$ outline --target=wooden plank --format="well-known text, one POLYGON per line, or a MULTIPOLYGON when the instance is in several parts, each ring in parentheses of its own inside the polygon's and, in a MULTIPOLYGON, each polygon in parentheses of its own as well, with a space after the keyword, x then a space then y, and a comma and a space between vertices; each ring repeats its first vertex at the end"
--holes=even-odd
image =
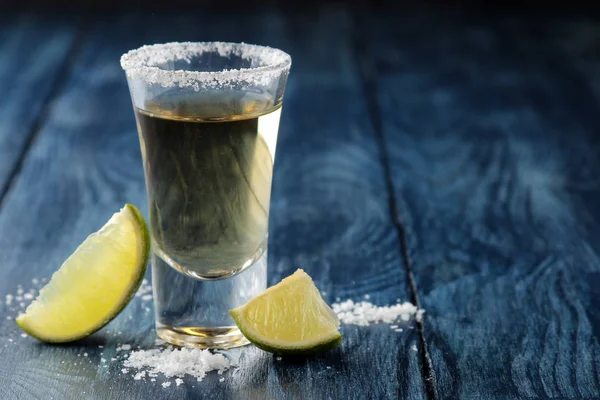
MULTIPOLYGON (((0 294, 12 293, 18 283, 27 286, 35 277, 48 276, 88 233, 98 228, 116 210, 128 201, 146 209, 143 177, 134 120, 124 76, 117 62, 121 53, 142 44, 178 40, 225 40, 254 42, 281 47, 291 52, 294 62, 283 111, 273 191, 269 280, 272 285, 301 266, 311 275, 330 303, 337 297, 358 300, 370 293, 372 302, 383 305, 407 299, 404 269, 400 262, 396 235, 389 218, 383 174, 363 99, 351 47, 352 22, 346 11, 328 8, 311 18, 286 19, 276 14, 247 14, 229 18, 218 16, 129 17, 100 21, 87 38, 64 93, 57 99, 53 112, 25 163, 23 171, 0 214, 0 294), (41 182, 35 192, 30 189, 32 181, 41 182)), ((365 327, 343 326, 344 342, 341 348, 315 358, 297 362, 281 360, 249 346, 231 353, 241 358, 239 371, 226 373, 223 384, 215 373, 199 383, 186 379, 186 385, 164 389, 157 383, 137 381, 121 373, 121 361, 102 368, 100 359, 114 357, 118 342, 150 347, 154 341, 153 318, 137 298, 112 324, 87 340, 67 346, 41 346, 20 338, 12 321, 6 321, 6 306, 0 316, 0 376, 7 380, 11 398, 43 397, 47 392, 56 393, 56 397, 145 399, 152 398, 424 398, 419 353, 411 350, 418 338, 409 323, 402 334, 391 330, 388 325, 365 327), (10 337, 18 344, 7 345, 10 337)))
POLYGON ((599 58, 595 47, 600 33, 592 22, 518 19, 478 20, 464 16, 413 13, 394 18, 374 18, 369 25, 378 74, 379 106, 399 211, 399 217, 408 233, 408 245, 421 302, 426 311, 425 331, 436 374, 436 386, 440 398, 599 398, 600 300, 597 283, 600 276, 598 216, 600 158, 597 122, 599 58))
POLYGON ((0 100, 0 203, 8 187, 9 182, 33 135, 40 118, 44 117, 43 109, 50 99, 53 90, 60 79, 60 75, 64 70, 68 53, 73 44, 77 30, 73 23, 66 23, 51 17, 42 18, 38 15, 13 15, 9 13, 0 16, 0 92, 2 96, 0 100))

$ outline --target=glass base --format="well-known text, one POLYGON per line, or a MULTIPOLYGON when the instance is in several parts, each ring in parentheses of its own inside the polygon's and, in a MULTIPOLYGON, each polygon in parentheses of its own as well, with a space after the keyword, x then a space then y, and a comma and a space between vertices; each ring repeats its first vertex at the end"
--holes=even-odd
POLYGON ((157 336, 171 344, 184 347, 191 347, 205 349, 228 349, 246 345, 250 343, 241 333, 237 327, 208 328, 194 327, 171 327, 162 325, 157 322, 157 336))
POLYGON ((249 344, 238 329, 228 311, 243 305, 266 289, 267 251, 264 251, 256 262, 235 276, 217 280, 201 280, 182 273, 173 268, 156 253, 152 253, 153 288, 157 336, 173 345, 203 348, 225 349, 249 344))

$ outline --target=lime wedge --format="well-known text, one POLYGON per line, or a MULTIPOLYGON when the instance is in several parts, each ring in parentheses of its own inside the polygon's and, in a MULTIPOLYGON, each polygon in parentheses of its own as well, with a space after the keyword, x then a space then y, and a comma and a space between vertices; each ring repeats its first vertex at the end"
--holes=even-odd
POLYGON ((278 284, 269 288, 242 306, 229 311, 238 327, 247 339, 258 347, 269 352, 286 355, 300 355, 320 352, 341 345, 342 336, 338 330, 339 321, 336 315, 324 301, 309 275, 299 268, 294 274, 284 279, 278 284))
POLYGON ((28 334, 42 341, 56 343, 73 341, 90 335, 110 322, 129 302, 137 290, 145 274, 150 246, 148 229, 142 215, 135 206, 128 204, 117 213, 97 232, 89 236, 62 265, 23 314, 16 319, 17 324, 28 334))

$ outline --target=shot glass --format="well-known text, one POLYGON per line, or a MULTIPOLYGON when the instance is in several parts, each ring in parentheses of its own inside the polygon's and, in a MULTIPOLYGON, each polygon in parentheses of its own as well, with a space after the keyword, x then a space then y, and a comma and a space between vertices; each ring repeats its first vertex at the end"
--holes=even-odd
POLYGON ((292 58, 282 50, 242 43, 206 42, 186 42, 149 45, 133 50, 121 56, 121 65, 126 74, 135 114, 144 167, 152 245, 152 273, 157 335, 171 344, 204 348, 231 348, 247 343, 227 311, 243 304, 266 289, 268 224, 272 176, 282 102, 292 58))

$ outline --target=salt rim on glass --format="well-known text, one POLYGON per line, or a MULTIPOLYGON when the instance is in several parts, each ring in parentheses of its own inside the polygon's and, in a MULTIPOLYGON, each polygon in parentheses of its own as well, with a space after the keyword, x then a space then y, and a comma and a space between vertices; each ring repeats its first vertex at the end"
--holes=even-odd
POLYGON ((130 79, 141 79, 147 83, 167 87, 193 88, 197 91, 203 88, 209 88, 229 86, 243 82, 255 86, 267 85, 291 67, 291 59, 290 55, 281 50, 265 46, 242 43, 220 42, 172 42, 162 44, 146 45, 123 54, 120 60, 121 65, 130 79), (218 71, 170 70, 164 69, 159 66, 174 61, 185 62, 191 65, 193 58, 207 52, 216 53, 223 57, 234 55, 258 65, 251 68, 229 69, 218 71))

